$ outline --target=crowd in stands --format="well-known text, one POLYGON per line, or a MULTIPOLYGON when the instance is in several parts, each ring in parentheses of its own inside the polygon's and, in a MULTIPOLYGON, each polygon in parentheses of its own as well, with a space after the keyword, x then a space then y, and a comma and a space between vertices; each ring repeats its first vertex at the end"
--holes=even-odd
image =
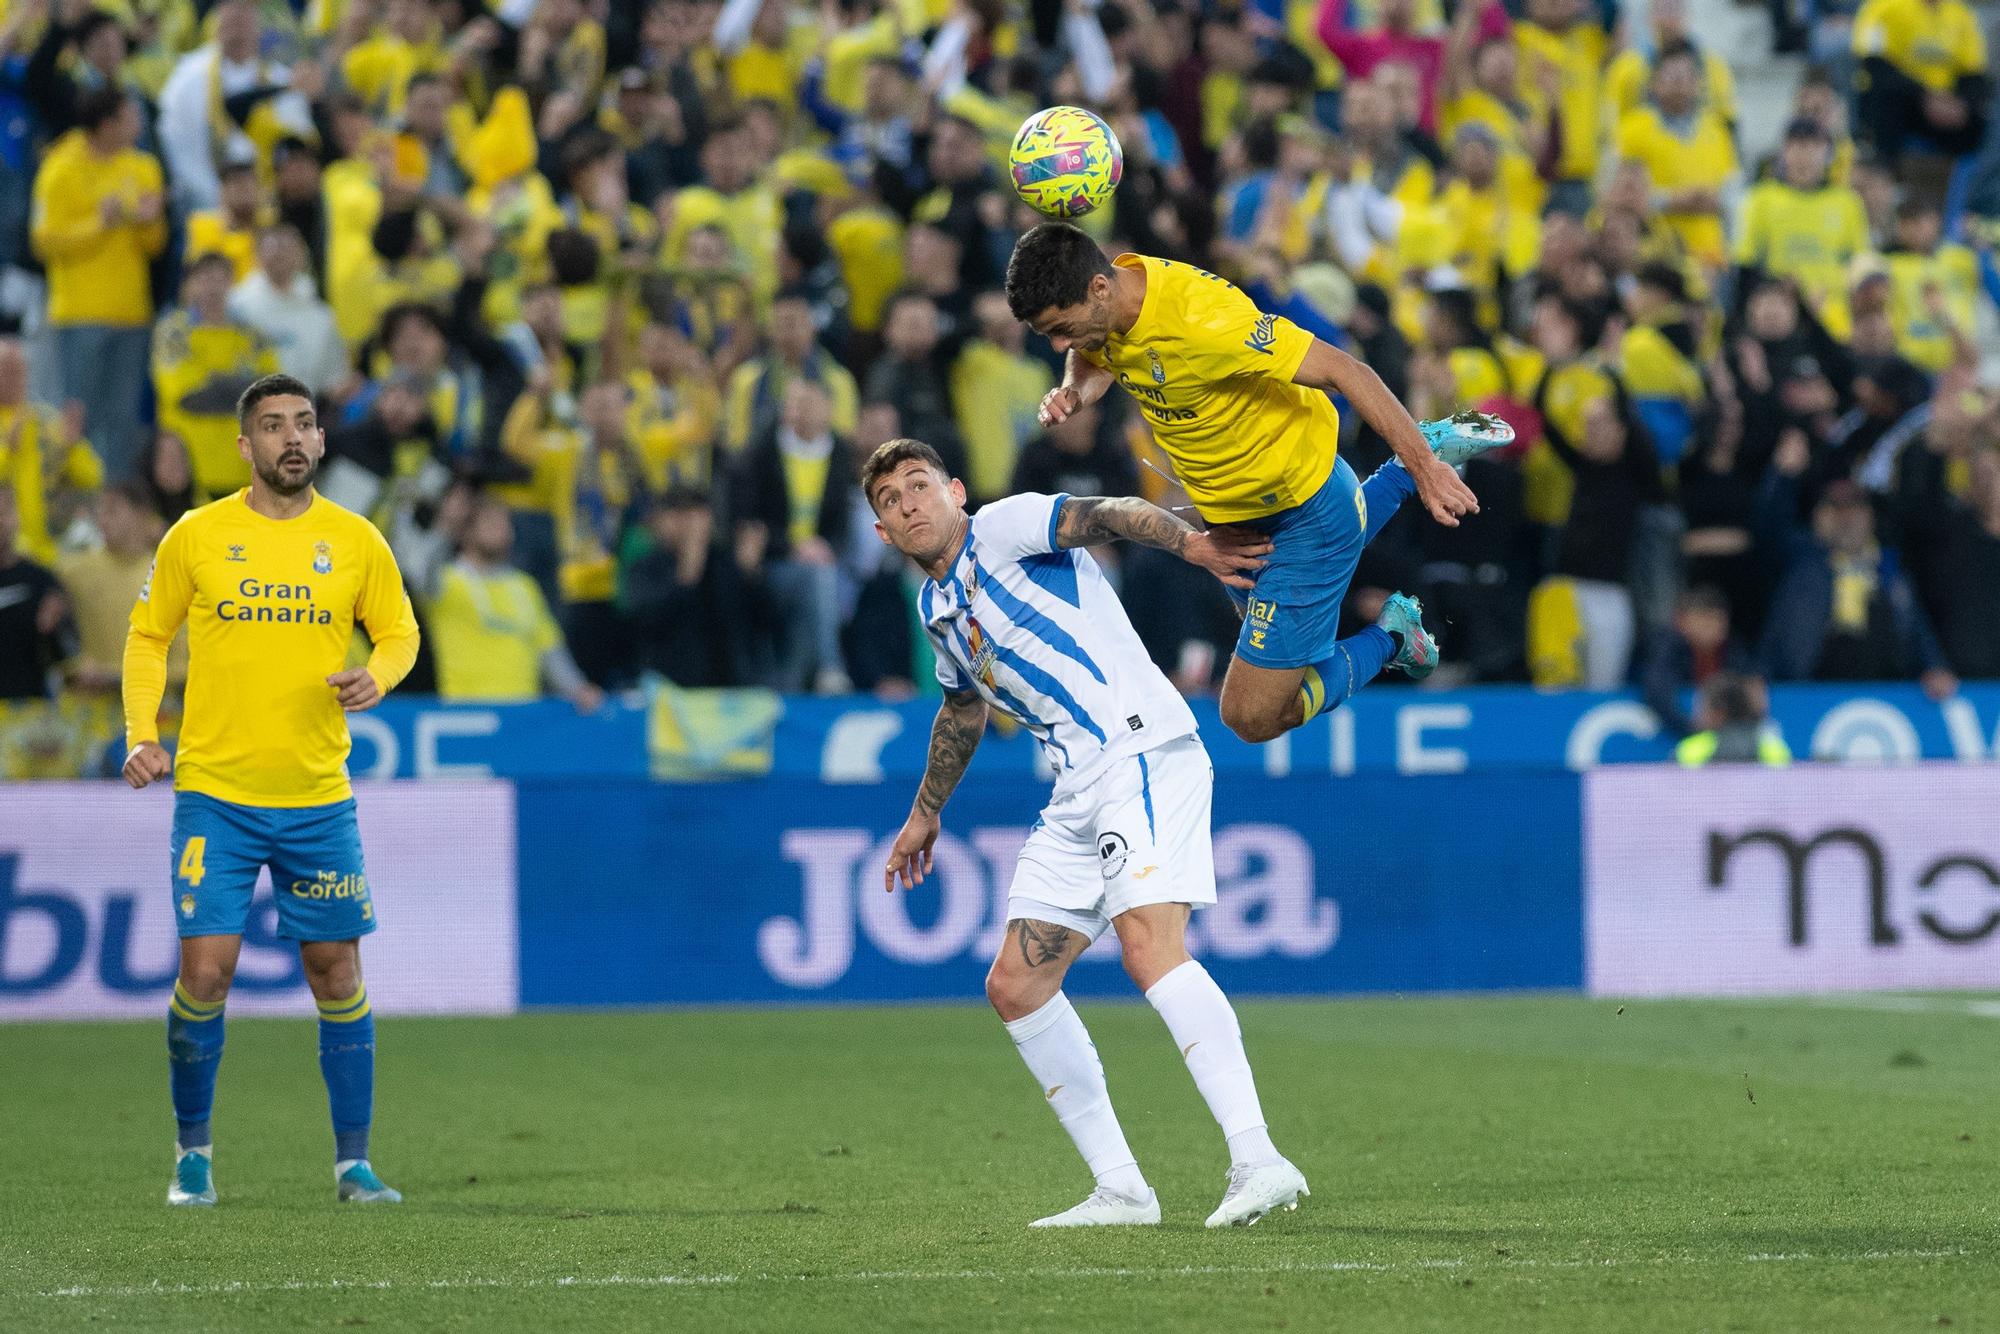
MULTIPOLYGON (((1020 488, 1184 500, 1120 395, 1045 431, 1035 413, 1060 364, 1010 316, 999 285, 1014 239, 1039 220, 1006 187, 1007 142, 1026 113, 1054 102, 1097 107, 1121 136, 1126 172, 1114 204, 1083 222, 1107 246, 1189 260, 1234 279, 1261 304, 1366 359, 1421 419, 1479 406, 1516 426, 1517 446, 1467 467, 1482 513, 1455 530, 1404 513, 1366 554, 1348 614, 1365 623, 1391 588, 1420 594, 1446 648, 1439 680, 1608 688, 1634 682, 1684 731, 1680 691, 1726 671, 1773 681, 1910 679, 1942 698, 1961 677, 2000 677, 2000 399, 1981 386, 1980 327, 2000 289, 1985 217, 2000 211, 1985 35, 1962 0, 1773 1, 1781 46, 1814 56, 1769 160, 1746 160, 1731 65, 1691 31, 1685 0, 1656 0, 1637 18, 1585 0, 820 0, 207 0, 6 0, 0 29, 0 629, 0 697, 64 702, 112 736, 123 621, 165 524, 248 483, 232 406, 251 378, 281 368, 315 387, 329 441, 321 492, 372 517, 393 543, 427 634, 411 688, 467 700, 563 695, 584 710, 639 682, 904 695, 935 687, 913 607, 919 576, 875 538, 857 461, 902 434, 934 444, 981 502, 1020 488)), ((1103 552, 1147 647, 1185 691, 1216 689, 1237 625, 1215 581, 1155 550, 1103 552)), ((1363 474, 1388 452, 1350 412, 1341 447, 1363 474)), ((55 725, 8 742, 48 759, 80 740, 55 725)))

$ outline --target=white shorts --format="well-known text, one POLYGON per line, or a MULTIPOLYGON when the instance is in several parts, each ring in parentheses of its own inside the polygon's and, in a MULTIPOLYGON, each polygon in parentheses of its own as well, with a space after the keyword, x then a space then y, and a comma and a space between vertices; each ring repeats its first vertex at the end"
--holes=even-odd
POLYGON ((1054 801, 1047 807, 1023 846, 1009 894, 1008 918, 1045 921, 1070 928, 1095 941, 1113 919, 1133 908, 1157 903, 1212 904, 1217 900, 1210 827, 1214 768, 1198 736, 1190 735, 1143 753, 1114 760, 1088 785, 1054 801))

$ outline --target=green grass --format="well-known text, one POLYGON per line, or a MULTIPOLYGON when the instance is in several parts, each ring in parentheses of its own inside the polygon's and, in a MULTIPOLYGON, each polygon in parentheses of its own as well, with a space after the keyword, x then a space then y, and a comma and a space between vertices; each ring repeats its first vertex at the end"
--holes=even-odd
POLYGON ((539 1015, 501 1021, 389 1019, 383 1023, 375 1161, 411 1201, 397 1210, 337 1207, 311 1026, 299 1021, 231 1021, 217 1118, 220 1209, 185 1213, 164 1206, 171 1136, 160 1025, 0 1027, 0 1329, 309 1329, 1057 1330, 1867 1331, 2000 1329, 2000 1019, 1961 998, 1935 998, 1898 1010, 1798 1003, 1633 1003, 1530 998, 1244 1004, 1240 1009, 1274 1134, 1315 1186, 1302 1210, 1225 1234, 1203 1230, 1226 1166, 1219 1136, 1155 1016, 1143 1005, 1084 1005, 1130 1138, 1167 1211, 1162 1228, 1032 1235, 1023 1224, 1083 1196, 1088 1178, 991 1015, 973 1008, 539 1015))

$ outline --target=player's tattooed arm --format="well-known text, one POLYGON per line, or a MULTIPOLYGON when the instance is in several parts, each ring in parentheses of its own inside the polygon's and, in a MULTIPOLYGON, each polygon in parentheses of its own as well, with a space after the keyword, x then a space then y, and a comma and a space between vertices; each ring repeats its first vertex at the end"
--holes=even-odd
POLYGON ((1178 516, 1136 497, 1072 497, 1064 501, 1057 528, 1057 545, 1063 548, 1098 545, 1122 538, 1182 555, 1189 539, 1198 532, 1178 516))
POLYGON ((927 765, 915 802, 917 811, 933 817, 940 812, 959 782, 983 736, 988 716, 988 705, 974 692, 946 693, 933 726, 927 765))
POLYGON ((932 867, 934 846, 941 831, 940 812, 964 773, 983 735, 989 707, 974 691, 947 692, 934 723, 927 765, 912 811, 891 848, 884 878, 885 891, 893 892, 899 882, 912 889, 921 884, 932 867))
POLYGON ((1212 573, 1228 585, 1247 590, 1254 587, 1254 578, 1272 547, 1266 535, 1250 530, 1227 527, 1199 531, 1172 513, 1136 497, 1071 497, 1063 502, 1056 528, 1057 545, 1062 548, 1096 545, 1120 538, 1168 551, 1212 573))

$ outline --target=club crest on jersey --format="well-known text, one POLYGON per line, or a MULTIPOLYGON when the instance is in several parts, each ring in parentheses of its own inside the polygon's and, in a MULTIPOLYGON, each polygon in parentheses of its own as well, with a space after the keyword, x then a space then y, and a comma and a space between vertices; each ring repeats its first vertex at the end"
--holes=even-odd
POLYGON ((196 907, 196 901, 193 893, 184 893, 181 897, 179 903, 180 912, 185 917, 191 918, 194 914, 196 907))
POLYGON ((332 573, 333 566, 330 545, 323 540, 315 544, 312 568, 316 574, 324 575, 332 573))
POLYGON ((974 675, 990 688, 994 687, 993 665, 997 655, 996 647, 976 620, 967 616, 967 634, 970 656, 969 666, 974 675))
POLYGON ((245 546, 240 544, 229 544, 226 561, 241 563, 246 561, 245 546))
POLYGON ((1152 349, 1148 348, 1146 354, 1149 364, 1151 376, 1156 385, 1164 385, 1166 381, 1166 376, 1163 364, 1157 352, 1152 349))

